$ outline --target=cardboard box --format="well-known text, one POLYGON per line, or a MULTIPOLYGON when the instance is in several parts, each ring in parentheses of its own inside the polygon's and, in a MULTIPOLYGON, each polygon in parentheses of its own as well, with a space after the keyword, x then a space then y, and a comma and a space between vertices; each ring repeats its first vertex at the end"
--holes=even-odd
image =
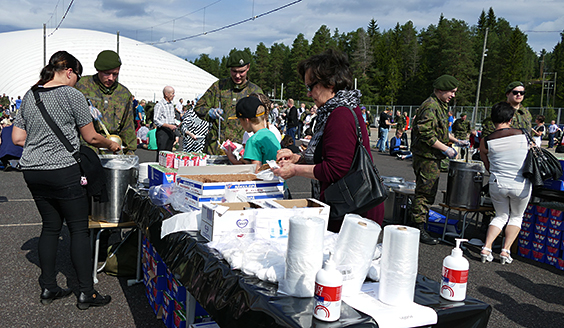
POLYGON ((537 215, 536 222, 534 223, 540 224, 546 226, 548 225, 548 220, 549 222, 548 216, 541 216, 537 215))
POLYGON ((547 228, 547 234, 546 232, 547 237, 557 238, 558 239, 562 239, 562 230, 554 228, 547 228))
POLYGON ((524 239, 518 239, 518 246, 521 247, 525 249, 531 249, 532 247, 532 241, 524 239))
POLYGON ((548 228, 547 226, 542 224, 543 223, 535 223, 534 228, 534 233, 537 234, 546 235, 547 233, 548 228))
POLYGON ((174 168, 174 165, 175 153, 171 151, 159 151, 158 161, 159 165, 160 165, 167 168, 174 168))
POLYGON ((530 222, 535 223, 536 221, 536 214, 530 213, 524 213, 523 218, 523 222, 530 222))
POLYGON ((532 250, 530 249, 525 248, 521 247, 518 247, 518 255, 525 258, 531 259, 532 257, 532 250))
MULTIPOLYGON (((289 218, 297 214, 304 216, 314 216, 322 218, 328 223, 330 209, 328 205, 313 199, 295 199, 293 200, 267 200, 262 206, 258 204, 249 202, 229 203, 216 204, 204 203, 202 207, 201 217, 200 234, 209 241, 227 233, 239 234, 256 233, 256 221, 260 220, 260 232, 266 232, 272 223, 278 227, 288 226, 289 218)), ((268 238, 268 233, 260 235, 268 238)), ((272 237, 285 237, 279 234, 272 237)))
POLYGON ((560 238, 555 238, 548 236, 547 236, 545 244, 548 246, 552 247, 556 247, 559 248, 560 246, 560 238))
POLYGON ((537 243, 542 243, 544 244, 546 239, 546 235, 534 233, 533 236, 532 241, 539 242, 537 243))
POLYGON ((525 221, 522 221, 521 230, 528 231, 533 231, 534 223, 525 221))
POLYGON ((223 195, 226 189, 237 189, 244 190, 246 194, 255 193, 283 192, 283 181, 278 179, 267 181, 260 180, 236 182, 222 182, 206 183, 191 179, 190 175, 241 174, 250 174, 254 172, 256 166, 253 164, 251 165, 212 166, 200 167, 183 167, 178 169, 177 183, 179 186, 188 190, 195 195, 223 195))
POLYGON ((556 267, 558 263, 558 257, 557 257, 547 254, 546 257, 545 263, 552 265, 556 267))
POLYGON ((557 258, 556 262, 554 266, 559 269, 562 270, 564 270, 564 259, 557 258))
POLYGON ((563 221, 553 218, 550 218, 548 221, 548 227, 551 228, 559 230, 561 230, 564 228, 563 224, 562 226, 563 221))
POLYGON ((535 212, 537 215, 538 216, 545 216, 547 217, 549 212, 547 208, 545 207, 539 206, 541 205, 536 205, 536 209, 535 212))
POLYGON ((546 255, 552 255, 550 256, 560 257, 561 253, 561 252, 560 248, 548 246, 546 246, 546 250, 545 251, 546 255))
POLYGON ((546 258, 546 254, 544 253, 539 252, 532 250, 532 255, 531 259, 535 260, 536 261, 541 263, 545 263, 546 258))
POLYGON ((521 230, 519 233, 519 239, 523 239, 531 241, 533 239, 534 235, 534 233, 529 231, 521 230))
POLYGON ((530 214, 536 214, 536 205, 530 204, 528 204, 526 209, 525 212, 525 213, 530 214))
POLYGON ((546 253, 546 247, 545 243, 541 243, 534 241, 532 241, 532 250, 542 253, 546 253))
POLYGON ((552 209, 550 209, 549 216, 549 218, 558 220, 562 221, 564 218, 564 211, 552 209))
POLYGON ((163 166, 155 164, 151 164, 148 168, 148 172, 149 184, 151 186, 161 185, 174 184, 176 179, 177 171, 176 169, 163 167, 163 166))

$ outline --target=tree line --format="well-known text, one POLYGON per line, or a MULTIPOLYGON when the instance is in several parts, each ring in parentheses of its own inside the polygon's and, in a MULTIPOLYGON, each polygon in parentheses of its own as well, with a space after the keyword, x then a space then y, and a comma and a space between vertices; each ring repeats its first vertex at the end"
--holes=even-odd
MULTIPOLYGON (((475 103, 480 64, 482 57, 484 39, 488 30, 479 102, 479 106, 490 106, 505 99, 504 90, 510 82, 518 80, 524 82, 528 91, 523 104, 528 107, 540 107, 542 97, 544 106, 564 107, 564 31, 561 35, 561 40, 551 52, 544 49, 537 55, 527 43, 527 36, 517 26, 513 27, 508 21, 496 15, 491 7, 487 12, 483 10, 475 25, 471 26, 463 20, 447 19, 441 14, 436 25, 432 24, 418 31, 411 21, 387 30, 380 30, 376 20, 372 19, 365 28, 360 28, 355 31, 341 33, 336 27, 332 33, 326 25, 322 25, 309 42, 302 33, 297 35, 290 47, 280 42, 268 47, 262 42, 257 45, 255 51, 245 48, 252 58, 249 79, 258 85, 272 98, 280 97, 281 85, 284 84, 284 98, 307 100, 307 90, 297 73, 297 66, 300 61, 329 48, 339 49, 348 55, 357 85, 363 95, 363 104, 413 105, 422 103, 432 92, 432 82, 440 75, 447 74, 455 76, 460 82, 459 91, 453 105, 472 107, 475 103), (554 79, 557 72, 556 98, 553 89, 542 91, 542 78, 554 79)), ((226 61, 229 55, 212 59, 206 54, 202 54, 192 63, 219 78, 229 77, 226 61)))

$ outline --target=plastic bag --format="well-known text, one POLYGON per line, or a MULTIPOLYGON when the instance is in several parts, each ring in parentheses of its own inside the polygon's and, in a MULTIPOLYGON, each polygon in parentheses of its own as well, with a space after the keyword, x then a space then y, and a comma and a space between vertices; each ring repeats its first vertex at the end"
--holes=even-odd
POLYGON ((135 155, 99 155, 99 157, 103 167, 106 168, 116 170, 127 170, 133 168, 139 169, 139 157, 135 155))
POLYGON ((157 206, 161 206, 165 205, 170 204, 170 198, 173 193, 173 187, 175 186, 169 185, 156 185, 158 186, 153 186, 149 188, 149 190, 148 195, 152 202, 154 204, 157 206))

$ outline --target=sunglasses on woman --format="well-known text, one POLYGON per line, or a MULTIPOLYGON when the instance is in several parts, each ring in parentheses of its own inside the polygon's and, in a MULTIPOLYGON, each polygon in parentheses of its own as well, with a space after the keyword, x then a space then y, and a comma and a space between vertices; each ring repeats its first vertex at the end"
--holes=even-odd
POLYGON ((524 96, 525 95, 525 91, 517 91, 516 90, 512 91, 512 94, 515 95, 519 95, 519 94, 524 96))

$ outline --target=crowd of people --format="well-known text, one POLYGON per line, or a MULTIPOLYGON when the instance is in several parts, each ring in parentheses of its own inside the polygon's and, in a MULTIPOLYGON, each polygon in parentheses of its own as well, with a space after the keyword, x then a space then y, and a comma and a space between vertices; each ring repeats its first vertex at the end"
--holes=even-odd
MULTIPOLYGON (((0 156, 4 164, 4 149, 10 143, 24 151, 8 155, 17 158, 42 219, 43 224, 39 242, 41 302, 45 304, 70 295, 72 290, 57 285, 55 268, 58 238, 64 221, 70 229, 72 247, 71 257, 79 283, 77 306, 81 309, 109 304, 111 297, 99 294, 93 287, 91 272, 92 263, 88 231, 88 202, 79 166, 72 153, 62 146, 46 120, 44 106, 76 150, 82 145, 89 145, 96 151, 131 154, 139 147, 158 151, 179 149, 216 155, 225 154, 232 164, 255 164, 257 173, 267 161, 277 161, 272 173, 285 179, 299 176, 311 179, 312 197, 325 201, 325 191, 350 171, 358 141, 371 155, 370 134, 376 115, 378 125, 377 149, 402 160, 411 158, 416 179, 415 196, 412 208, 411 225, 420 230, 420 242, 433 245, 439 242, 424 229, 437 192, 442 162, 458 157, 460 151, 472 147, 479 150, 479 156, 490 173, 490 192, 496 215, 490 225, 482 254, 483 262, 493 261, 491 245, 502 229, 506 229, 506 240, 500 256, 502 264, 512 262, 509 250, 519 231, 524 209, 530 196, 531 186, 520 174, 528 146, 523 134, 530 133, 538 139, 548 132, 550 148, 554 146, 554 139, 561 130, 554 122, 546 129, 543 115, 537 116, 533 128, 531 113, 521 104, 526 90, 522 82, 511 82, 505 91, 506 101, 495 105, 479 131, 473 129, 464 112, 455 118, 448 105, 458 92, 459 82, 454 76, 444 75, 434 80, 432 93, 420 106, 414 116, 387 108, 374 116, 362 103, 360 91, 353 88, 353 77, 346 54, 330 49, 299 62, 298 72, 314 104, 289 99, 283 104, 273 102, 247 78, 252 58, 245 51, 234 51, 227 60, 230 76, 217 81, 197 100, 184 102, 182 98, 175 102, 174 86, 163 86, 161 99, 155 103, 151 116, 147 114, 148 103, 144 98, 138 101, 118 79, 122 62, 118 54, 110 50, 100 51, 94 63, 97 74, 81 77, 83 68, 79 60, 65 51, 55 53, 40 74, 40 79, 23 97, 12 104, 5 94, 0 100, 4 115, 10 114, 2 123, 0 156), (235 152, 233 148, 221 146, 228 140, 242 143, 245 152, 235 152), (395 129, 394 137, 388 138, 390 129, 395 129)), ((358 214, 383 224, 384 203, 358 214)), ((343 221, 342 217, 330 220, 328 229, 338 233, 343 221)))

